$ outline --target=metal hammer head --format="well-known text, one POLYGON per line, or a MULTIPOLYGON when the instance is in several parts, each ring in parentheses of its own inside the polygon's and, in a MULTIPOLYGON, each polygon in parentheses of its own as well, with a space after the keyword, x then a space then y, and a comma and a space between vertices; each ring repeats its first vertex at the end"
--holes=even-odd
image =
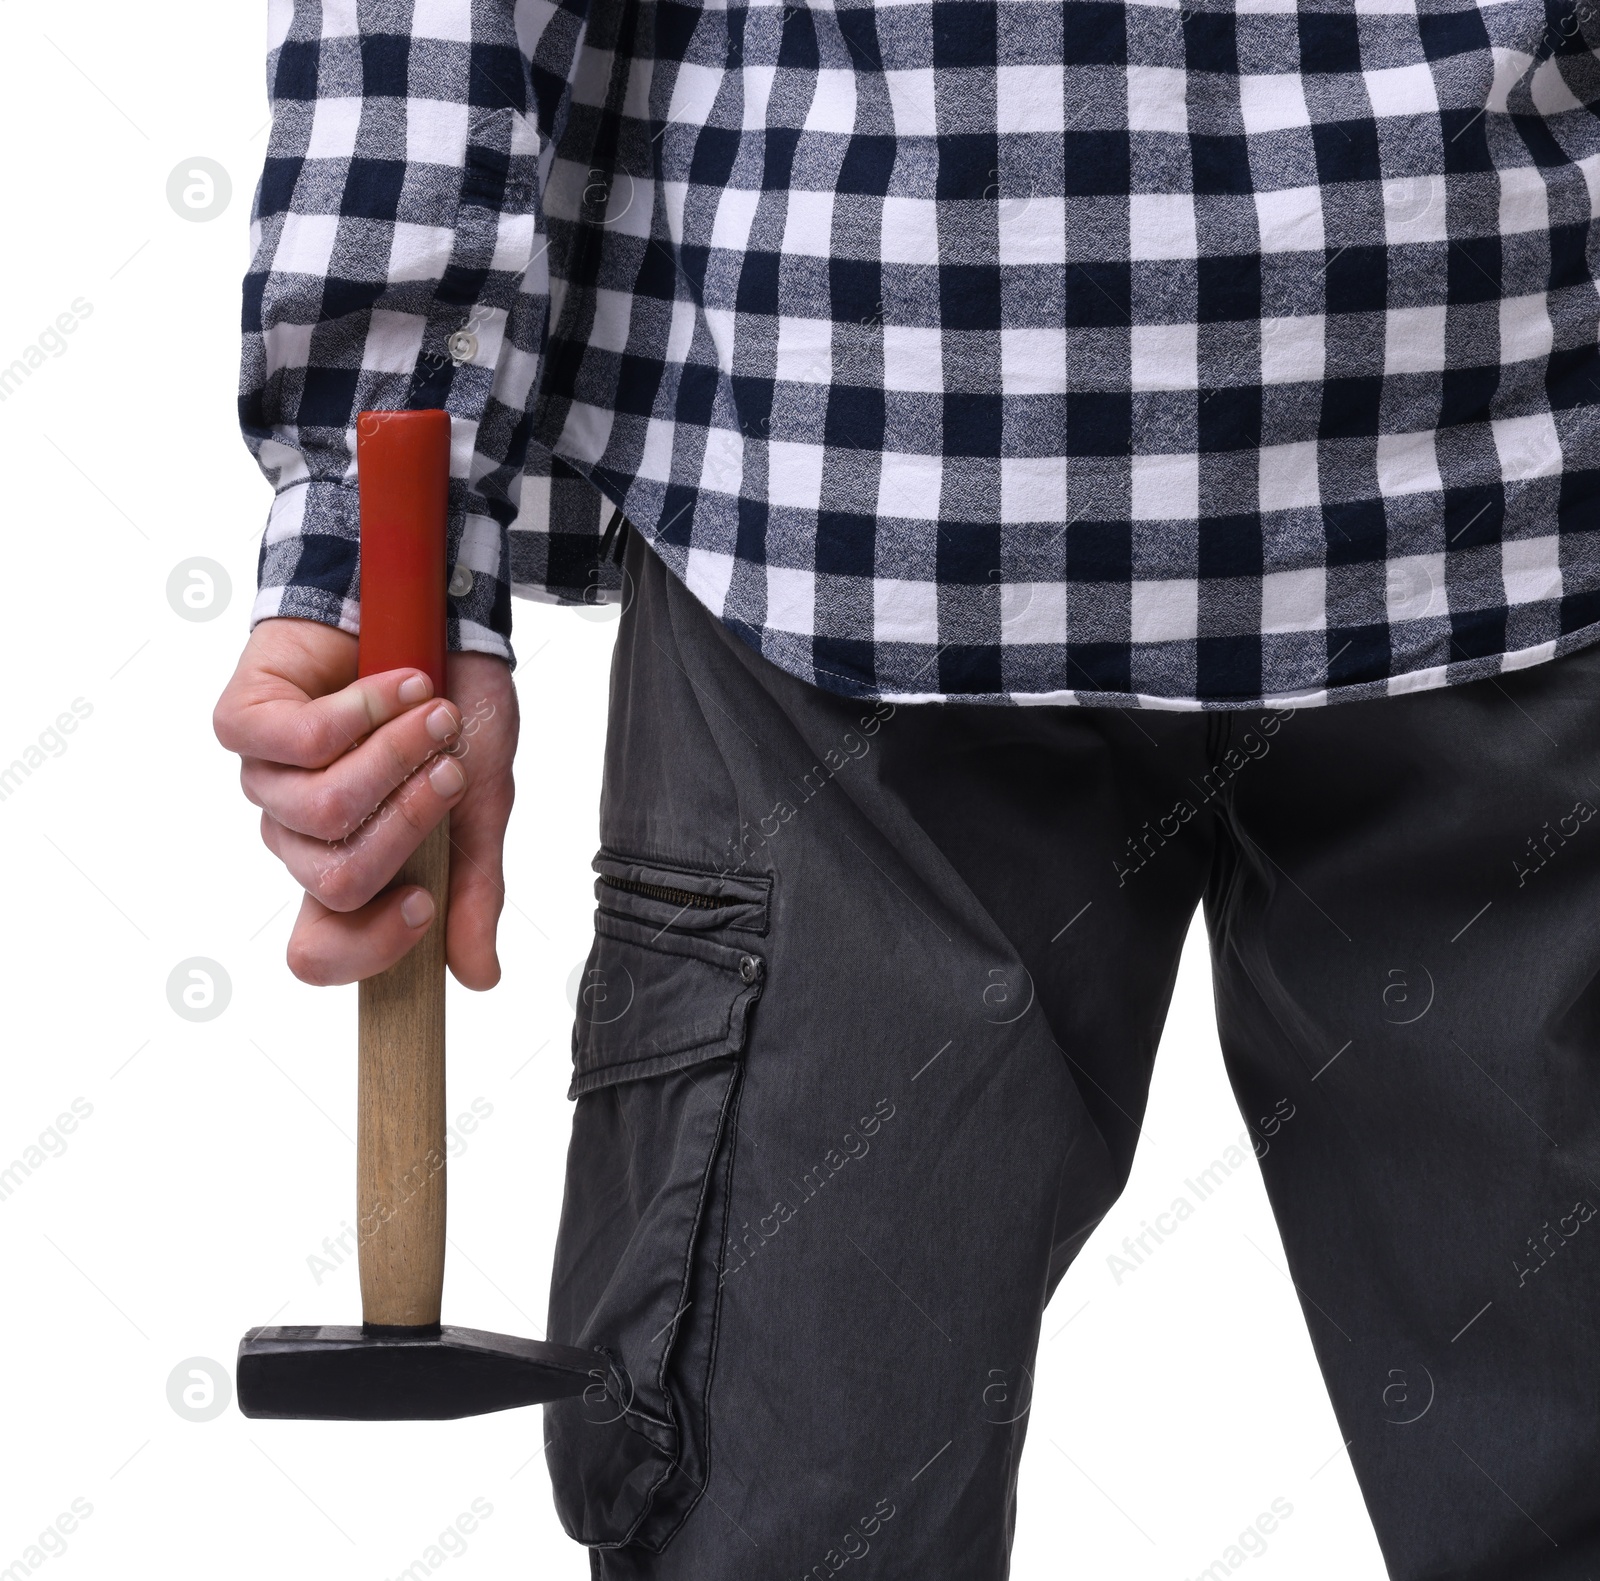
POLYGON ((245 1417, 346 1420, 427 1420, 457 1418, 580 1395, 590 1388, 605 1391, 610 1366, 603 1353, 459 1327, 387 1328, 348 1326, 280 1326, 251 1329, 240 1343, 236 1372, 237 1400, 245 1417))

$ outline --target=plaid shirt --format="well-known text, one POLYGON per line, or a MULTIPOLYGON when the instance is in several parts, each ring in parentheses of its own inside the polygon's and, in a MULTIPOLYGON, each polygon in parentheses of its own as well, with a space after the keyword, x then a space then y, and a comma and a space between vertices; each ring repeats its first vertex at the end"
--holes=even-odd
POLYGON ((1597 216, 1600 211, 1600 18, 1590 0, 1206 0, 1197 6, 1089 0, 879 0, 877 4, 699 4, 646 0, 273 0, 269 79, 274 112, 246 291, 242 425, 278 490, 263 548, 257 611, 357 625, 353 415, 364 407, 446 406, 454 416, 452 646, 509 654, 509 594, 581 601, 617 595, 607 533, 621 511, 692 591, 745 641, 805 681, 864 696, 1222 708, 1354 698, 1449 684, 1548 659, 1600 637, 1597 216))

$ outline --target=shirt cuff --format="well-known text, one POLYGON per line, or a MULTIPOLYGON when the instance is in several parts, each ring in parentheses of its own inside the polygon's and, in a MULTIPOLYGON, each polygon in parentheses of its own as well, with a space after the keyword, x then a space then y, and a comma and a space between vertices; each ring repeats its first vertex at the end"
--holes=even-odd
MULTIPOLYGON (((359 494, 352 483, 313 479, 297 481, 280 491, 273 500, 260 552, 257 595, 251 612, 251 628, 264 619, 282 617, 312 620, 354 634, 359 634, 359 494)), ((505 530, 493 517, 470 509, 465 486, 453 478, 447 535, 449 576, 447 651, 487 653, 516 665, 511 645, 509 588, 501 572, 507 561, 505 530)))

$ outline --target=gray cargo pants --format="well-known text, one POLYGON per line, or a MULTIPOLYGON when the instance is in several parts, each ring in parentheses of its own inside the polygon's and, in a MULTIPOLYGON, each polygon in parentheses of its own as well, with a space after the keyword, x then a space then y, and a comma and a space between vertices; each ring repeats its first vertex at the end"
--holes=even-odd
POLYGON ((1556 1581, 1600 1574, 1600 1226, 1584 1229, 1600 1200, 1600 652, 1469 686, 1328 709, 1178 714, 1083 708, 900 707, 828 694, 796 682, 726 631, 634 540, 612 683, 594 940, 575 1025, 574 1124, 548 1334, 608 1356, 610 1383, 548 1409, 549 1460, 561 1517, 606 1581, 796 1581, 833 1576, 995 1581, 1006 1575, 1029 1370, 1049 1294, 1127 1179, 1181 945, 1197 903, 1210 925, 1222 1046, 1244 1122, 1260 1134, 1294 1111, 1261 1163, 1310 1332, 1392 1576, 1556 1581), (1396 1366, 1428 1372, 1432 1407, 1398 1431, 1391 1385, 1396 1366))

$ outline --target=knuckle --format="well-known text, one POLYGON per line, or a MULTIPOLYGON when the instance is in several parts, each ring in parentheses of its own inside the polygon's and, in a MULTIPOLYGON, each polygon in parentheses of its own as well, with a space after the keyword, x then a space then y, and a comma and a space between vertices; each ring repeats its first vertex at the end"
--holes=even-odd
POLYGON ((234 715, 228 695, 224 693, 213 708, 211 719, 214 736, 223 748, 230 751, 237 751, 234 715))
POLYGON ((307 826, 305 832, 328 842, 341 842, 353 832, 354 826, 350 813, 348 799, 336 785, 318 784, 307 796, 303 811, 304 820, 307 826))
POLYGON ((417 757, 403 748, 402 743, 395 733, 391 733, 382 740, 382 759, 383 791, 386 795, 405 783, 418 766, 417 757))
POLYGON ((322 761, 322 730, 315 720, 302 715, 295 723, 290 732, 287 749, 291 755, 291 760, 296 766, 309 767, 319 766, 322 761))
POLYGON ((239 781, 241 792, 247 801, 258 808, 262 807, 262 802, 255 786, 256 774, 250 759, 243 759, 240 764, 239 781))
POLYGON ((358 682, 351 690, 360 708, 366 733, 379 728, 389 716, 384 697, 376 685, 358 682))
POLYGON ((361 877, 352 862, 333 859, 317 873, 315 887, 310 891, 328 909, 337 912, 349 912, 360 906, 366 898, 361 877))
POLYGON ((286 961, 293 977, 311 986, 325 986, 329 976, 326 965, 310 941, 297 932, 290 938, 286 953, 286 961))
POLYGON ((332 724, 317 708, 307 707, 299 712, 290 733, 290 749, 294 754, 294 763, 304 767, 321 767, 339 754, 339 749, 335 744, 332 724))
POLYGON ((422 784, 423 774, 419 774, 414 782, 392 800, 396 815, 412 834, 419 838, 429 832, 435 819, 428 817, 422 805, 422 784))

